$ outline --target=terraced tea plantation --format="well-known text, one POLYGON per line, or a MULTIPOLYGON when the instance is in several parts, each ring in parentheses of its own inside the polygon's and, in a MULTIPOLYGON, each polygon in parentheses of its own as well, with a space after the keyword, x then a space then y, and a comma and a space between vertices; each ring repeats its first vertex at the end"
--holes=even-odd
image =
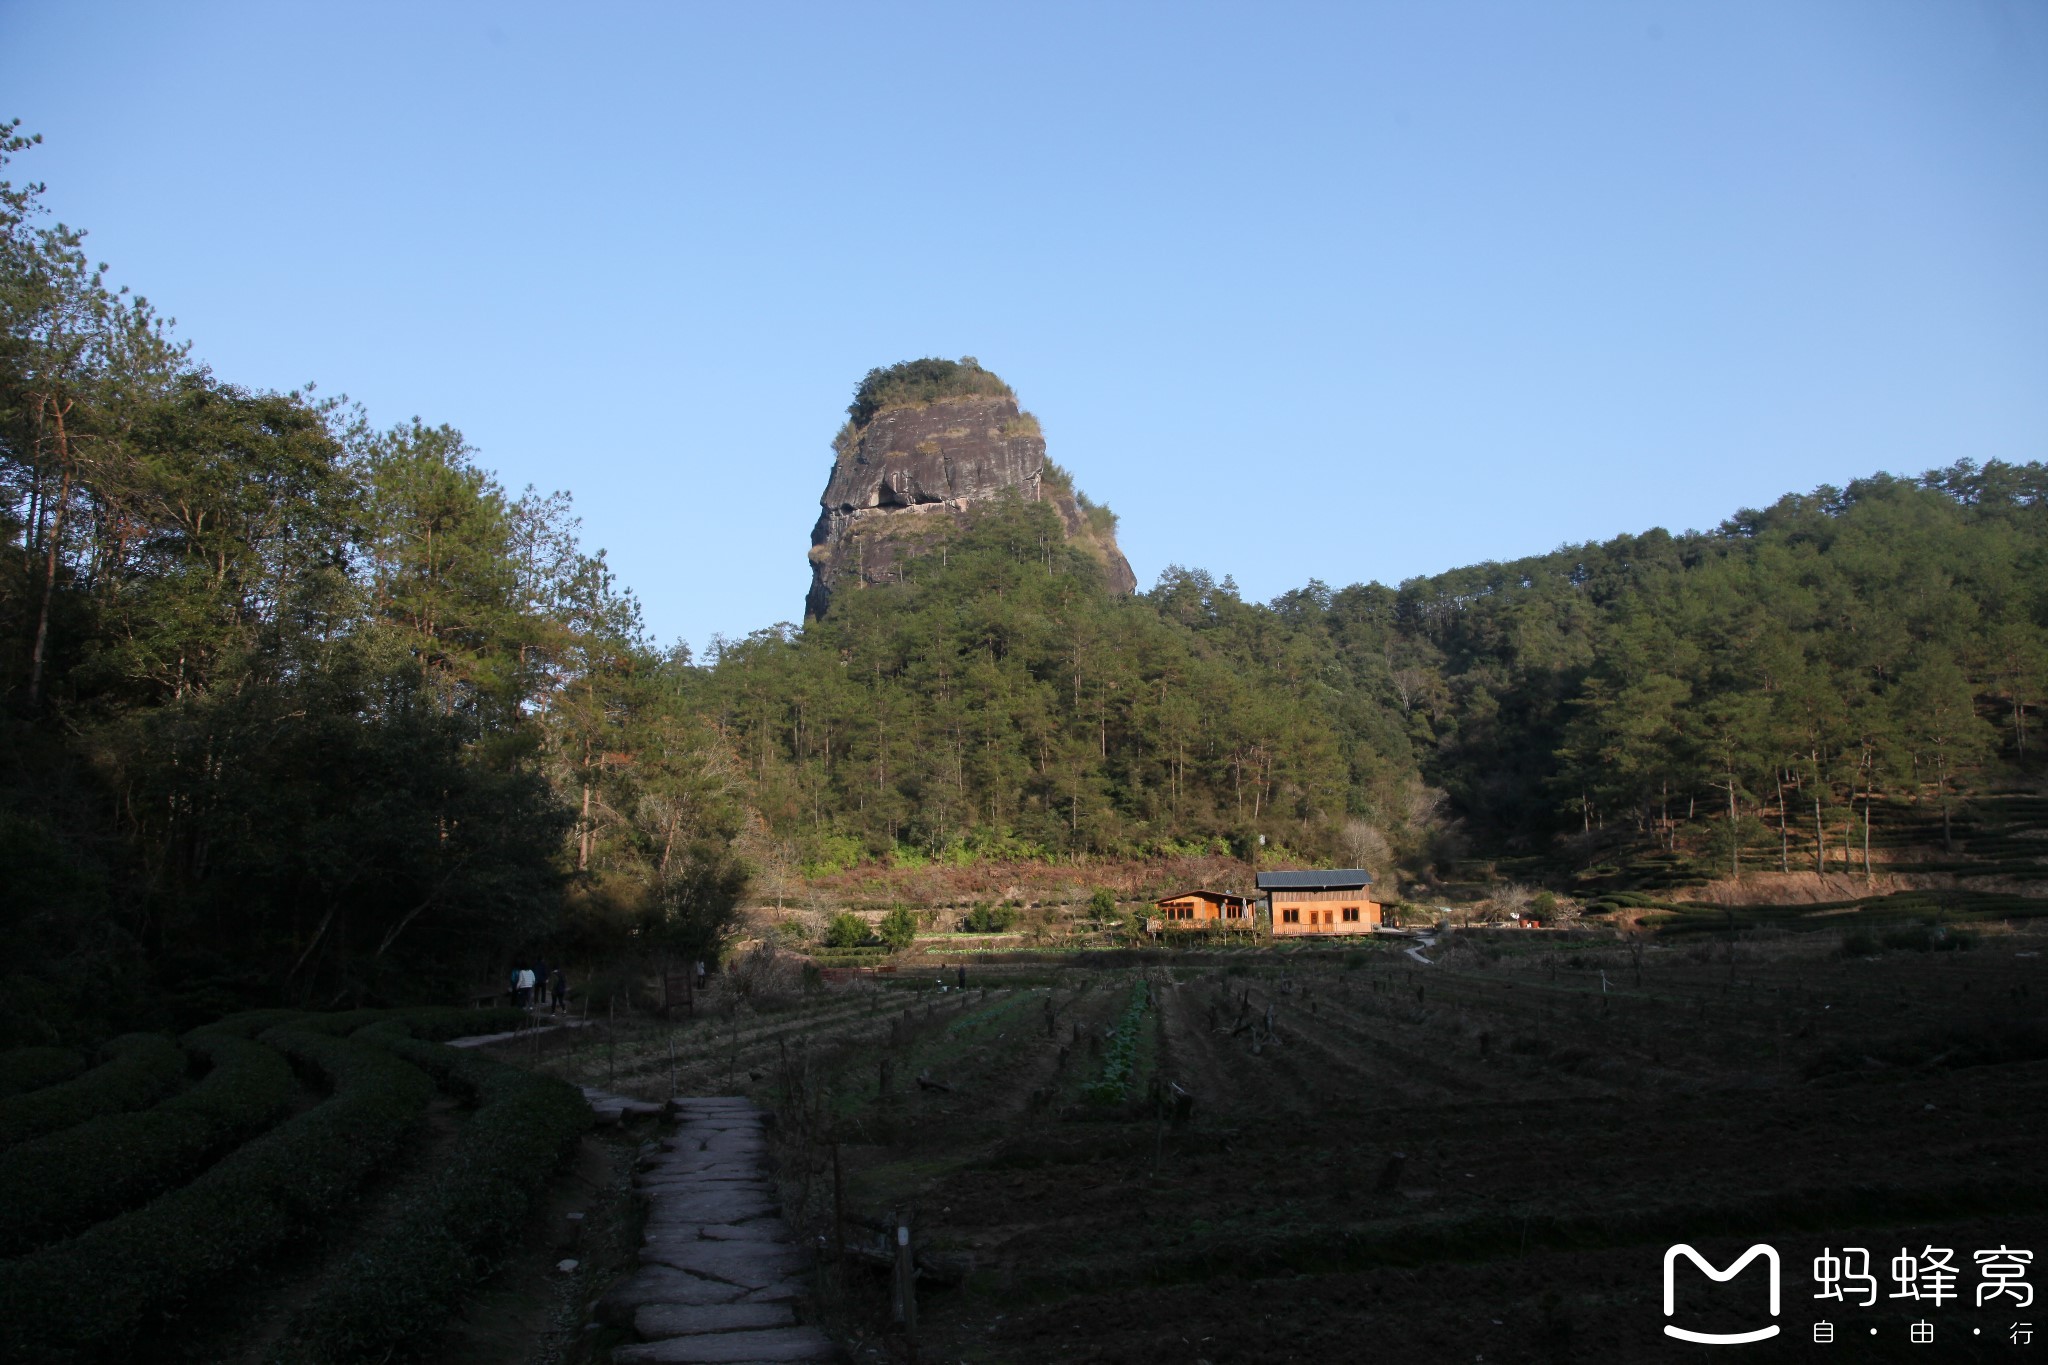
MULTIPOLYGON (((913 1211, 919 1262, 918 1359, 979 1361, 1112 1360, 1477 1360, 1673 1359, 1661 1330, 1660 1255, 1681 1240, 1724 1263, 1754 1240, 1771 1240, 1785 1256, 1785 1332, 1803 1335, 1815 1318, 1809 1264, 1826 1246, 1934 1246, 2044 1248, 2048 1192, 2036 1145, 2048 1122, 2048 1042, 2040 934, 2025 920, 1964 930, 1874 931, 1867 950, 1835 931, 1601 945, 1538 934, 1460 935, 1410 957, 1397 940, 1315 959, 1262 952, 1183 953, 1128 967, 991 967, 933 970, 914 983, 831 987, 785 1009, 721 1012, 601 1058, 588 1051, 563 1067, 609 1066, 620 1088, 746 1091, 778 1113, 785 1208, 821 1252, 821 1302, 828 1324, 858 1359, 907 1358, 908 1336, 892 1323, 882 1235, 890 1213, 913 1211)), ((1970 1305, 1939 1314, 1947 1360, 2005 1358, 2004 1319, 1970 1305)), ((1909 1304, 1835 1310, 1863 1336, 1856 1359, 1908 1357, 1909 1304)))
POLYGON ((176 1039, 142 1033, 112 1040, 94 1056, 48 1047, 0 1053, 0 1354, 8 1362, 188 1361, 343 1362, 429 1356, 452 1308, 491 1270, 565 1152, 592 1121, 582 1094, 560 1081, 434 1040, 524 1023, 523 1011, 428 1011, 316 1014, 280 1011, 233 1017, 176 1039))

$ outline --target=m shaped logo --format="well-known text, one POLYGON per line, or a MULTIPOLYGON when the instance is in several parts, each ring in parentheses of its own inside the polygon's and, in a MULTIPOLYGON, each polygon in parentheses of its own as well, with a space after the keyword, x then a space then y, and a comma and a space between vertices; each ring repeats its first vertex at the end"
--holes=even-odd
MULTIPOLYGON (((1777 1250, 1766 1244, 1754 1244, 1725 1270, 1717 1269, 1688 1244, 1675 1244, 1666 1250, 1663 1260, 1663 1300, 1665 1316, 1670 1317, 1676 1312, 1674 1268, 1680 1255, 1688 1259, 1713 1282, 1724 1283, 1732 1279, 1753 1261, 1761 1257, 1766 1261, 1769 1273, 1769 1312, 1772 1317, 1778 1316, 1780 1309, 1780 1262, 1777 1250)), ((1762 1341, 1778 1335, 1780 1328, 1775 1324, 1748 1332, 1730 1333, 1703 1333, 1667 1324, 1663 1330, 1667 1336, 1689 1342, 1714 1345, 1733 1345, 1762 1341)))

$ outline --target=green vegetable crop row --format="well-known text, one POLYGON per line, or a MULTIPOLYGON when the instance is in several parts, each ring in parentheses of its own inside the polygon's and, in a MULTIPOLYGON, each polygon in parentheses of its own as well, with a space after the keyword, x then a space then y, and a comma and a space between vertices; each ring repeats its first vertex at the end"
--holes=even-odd
POLYGON ((1138 1036, 1148 999, 1146 983, 1141 980, 1134 986, 1130 1000, 1121 1016, 1108 1044, 1102 1074, 1086 1088, 1088 1097, 1098 1102, 1115 1103, 1125 1099, 1137 1056, 1138 1036))

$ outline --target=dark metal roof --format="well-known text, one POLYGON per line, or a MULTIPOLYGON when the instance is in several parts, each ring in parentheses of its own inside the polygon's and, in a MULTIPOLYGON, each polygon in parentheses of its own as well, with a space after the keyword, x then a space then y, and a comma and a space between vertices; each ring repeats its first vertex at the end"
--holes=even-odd
POLYGON ((1159 898, 1154 904, 1191 897, 1199 897, 1220 900, 1248 900, 1252 897, 1242 893, 1200 889, 1194 889, 1159 898))
POLYGON ((1259 890, 1332 890, 1362 888, 1371 884, 1373 879, 1370 873, 1361 869, 1338 869, 1323 871, 1281 871, 1258 874, 1256 880, 1259 890))

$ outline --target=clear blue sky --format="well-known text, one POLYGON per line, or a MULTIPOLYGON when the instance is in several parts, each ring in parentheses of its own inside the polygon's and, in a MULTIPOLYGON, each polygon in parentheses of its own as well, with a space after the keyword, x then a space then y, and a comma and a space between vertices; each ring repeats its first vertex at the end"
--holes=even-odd
POLYGON ((1710 526, 1739 507, 1877 470, 2048 455, 2048 4, 2023 2, 930 5, 0 4, 0 110, 47 139, 19 163, 124 281, 156 300, 222 377, 253 386, 347 392, 384 424, 417 416, 462 427, 507 484, 573 490, 590 545, 606 547, 661 638, 731 635, 801 615, 807 537, 849 391, 869 367, 911 357, 973 355, 1012 382, 1084 489, 1122 514, 1122 540, 1143 584, 1172 562, 1204 565, 1262 599, 1306 582, 1401 578, 1649 527, 1710 526))

